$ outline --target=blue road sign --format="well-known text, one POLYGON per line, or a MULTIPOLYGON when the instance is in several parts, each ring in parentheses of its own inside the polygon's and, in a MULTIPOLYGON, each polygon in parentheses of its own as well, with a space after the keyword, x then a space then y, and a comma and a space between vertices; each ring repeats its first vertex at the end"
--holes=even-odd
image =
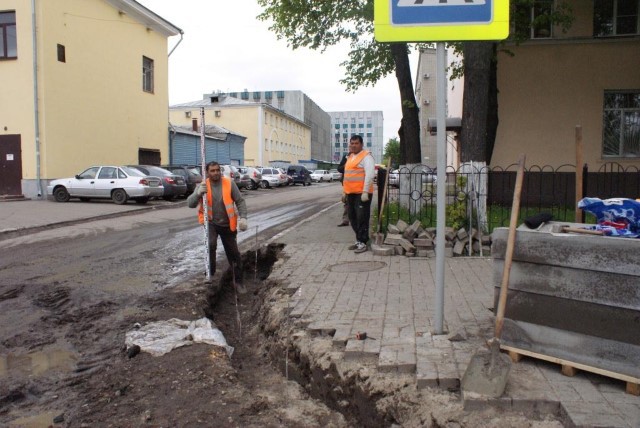
POLYGON ((391 20, 394 25, 448 24, 473 23, 489 23, 492 19, 492 0, 391 0, 391 20))
POLYGON ((498 40, 506 38, 509 32, 509 0, 374 0, 374 31, 376 40, 384 42, 405 41, 452 41, 475 40, 498 40))

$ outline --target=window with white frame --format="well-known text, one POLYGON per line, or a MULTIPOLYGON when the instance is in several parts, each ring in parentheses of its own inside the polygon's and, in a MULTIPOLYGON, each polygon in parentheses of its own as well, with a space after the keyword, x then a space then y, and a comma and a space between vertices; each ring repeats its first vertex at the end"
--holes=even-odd
POLYGON ((16 16, 14 11, 10 11, 8 12, 0 12, 0 59, 17 59, 17 44, 16 21, 16 16))
POLYGON ((151 59, 143 56, 143 91, 151 93, 155 92, 154 91, 154 61, 151 59))
POLYGON ((604 95, 603 134, 603 157, 640 157, 640 90, 633 91, 606 91, 604 95))
POLYGON ((553 29, 551 15, 553 11, 554 0, 534 0, 531 9, 531 39, 551 38, 553 29))
POLYGON ((593 15, 594 29, 594 37, 600 37, 624 35, 638 35, 640 0, 594 0, 594 11, 593 15))

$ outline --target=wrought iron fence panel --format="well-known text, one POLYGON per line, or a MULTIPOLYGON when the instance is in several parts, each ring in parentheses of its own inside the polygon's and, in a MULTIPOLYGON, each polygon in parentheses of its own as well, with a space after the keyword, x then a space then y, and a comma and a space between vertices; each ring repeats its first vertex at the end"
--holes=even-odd
MULTIPOLYGON (((446 170, 446 183, 447 225, 454 227, 478 227, 489 233, 496 227, 508 225, 515 184, 517 164, 489 167, 464 164, 457 169, 449 165, 446 170)), ((384 213, 383 224, 385 229, 388 224, 395 224, 401 219, 409 223, 419 219, 424 227, 436 227, 437 171, 423 164, 403 165, 390 173, 388 184, 388 201, 384 213)), ((525 171, 521 200, 520 221, 528 216, 542 212, 550 212, 557 221, 575 221, 576 181, 576 166, 569 163, 558 167, 531 165, 525 171)), ((637 166, 624 167, 617 163, 608 163, 591 173, 586 165, 583 170, 583 188, 580 197, 590 196, 605 199, 617 197, 640 197, 640 172, 637 166)))

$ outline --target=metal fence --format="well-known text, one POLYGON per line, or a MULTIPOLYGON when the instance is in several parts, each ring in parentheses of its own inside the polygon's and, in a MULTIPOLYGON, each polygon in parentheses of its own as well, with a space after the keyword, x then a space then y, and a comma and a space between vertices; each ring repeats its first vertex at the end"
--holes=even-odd
MULTIPOLYGON (((489 233, 496 227, 508 226, 515 183, 517 163, 504 167, 491 167, 466 164, 457 169, 448 166, 446 173, 446 209, 447 225, 457 228, 462 227, 480 228, 489 233)), ((436 171, 424 165, 416 164, 400 167, 395 174, 391 174, 387 190, 387 201, 383 214, 383 228, 402 219, 410 223, 419 219, 425 227, 436 227, 436 202, 437 194, 436 171)), ((550 212, 557 221, 575 221, 576 185, 576 166, 567 164, 557 167, 532 165, 525 170, 521 200, 520 221, 531 215, 543 212, 550 212)), ((583 168, 583 183, 580 197, 597 197, 603 199, 618 197, 640 198, 640 169, 635 166, 624 167, 617 163, 607 163, 591 172, 586 164, 583 168)), ((385 173, 379 173, 379 192, 382 196, 385 173)), ((591 220, 583 215, 582 221, 591 220)))

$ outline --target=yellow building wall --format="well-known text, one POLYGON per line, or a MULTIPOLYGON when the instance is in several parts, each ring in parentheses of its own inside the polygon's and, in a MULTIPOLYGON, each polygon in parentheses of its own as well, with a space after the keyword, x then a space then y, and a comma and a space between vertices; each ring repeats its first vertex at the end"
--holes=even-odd
POLYGON ((264 148, 263 153, 264 165, 270 165, 270 162, 283 161, 292 164, 298 164, 300 160, 308 160, 311 156, 311 136, 310 127, 301 122, 281 113, 277 110, 273 109, 264 109, 263 114, 263 124, 264 148))
POLYGON ((524 152, 527 156, 527 165, 549 165, 556 167, 566 164, 575 165, 575 126, 582 125, 584 160, 593 171, 606 162, 616 161, 624 165, 640 165, 639 159, 602 158, 603 95, 605 90, 640 89, 640 41, 631 39, 589 41, 542 43, 529 42, 510 49, 515 53, 514 57, 500 53, 498 64, 498 89, 499 123, 494 151, 491 163, 497 166, 506 166, 517 161, 519 154, 524 152))
MULTIPOLYGON (((245 137, 244 152, 245 166, 268 166, 271 161, 285 161, 295 165, 302 159, 310 159, 311 132, 309 127, 303 123, 268 107, 255 105, 256 106, 207 106, 205 110, 205 123, 221 126, 235 133, 245 137), (260 132, 260 122, 262 116, 262 132, 260 132)), ((175 125, 191 126, 193 119, 200 120, 200 108, 187 108, 177 107, 170 110, 170 122, 175 125)))
POLYGON ((138 148, 160 149, 162 161, 168 161, 167 109, 168 105, 168 65, 166 37, 129 18, 102 0, 66 0, 46 1, 38 0, 38 35, 41 114, 42 178, 54 178, 67 176, 80 172, 90 165, 101 164, 138 164, 138 148), (147 93, 142 90, 142 55, 154 60, 154 93, 147 93), (57 44, 65 45, 66 63, 57 61, 57 44))
POLYGON ((19 134, 21 138, 22 173, 24 177, 35 178, 35 152, 34 111, 32 45, 31 28, 31 9, 29 0, 0 0, 0 11, 15 11, 16 15, 17 43, 17 60, 0 60, 0 79, 3 83, 0 98, 0 135, 19 134))

